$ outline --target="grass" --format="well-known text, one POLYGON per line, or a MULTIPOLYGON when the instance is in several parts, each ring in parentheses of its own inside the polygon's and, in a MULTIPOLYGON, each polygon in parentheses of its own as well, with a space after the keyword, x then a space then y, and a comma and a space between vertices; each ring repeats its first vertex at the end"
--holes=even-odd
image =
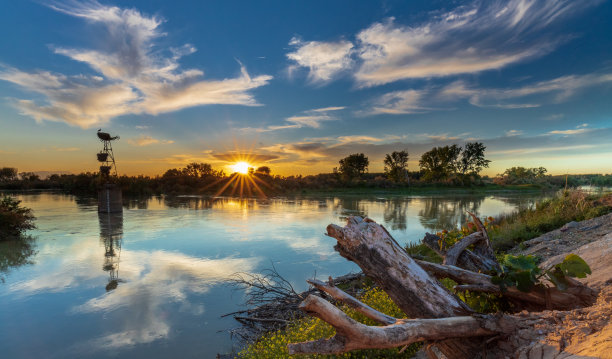
POLYGON ((517 212, 498 218, 495 225, 489 233, 495 250, 501 252, 508 250, 525 241, 531 239, 558 228, 571 221, 582 221, 604 215, 612 211, 612 196, 593 195, 577 189, 561 190, 553 197, 537 203, 534 207, 521 209, 517 212))
MULTIPOLYGON (((571 221, 581 221, 597 217, 612 212, 612 195, 594 195, 578 189, 559 190, 553 197, 538 202, 535 206, 521 209, 514 213, 496 218, 488 218, 484 221, 495 252, 502 253, 518 245, 520 247, 524 241, 531 239, 558 228, 571 221)), ((474 224, 469 222, 461 228, 438 232, 437 235, 442 238, 444 247, 448 248, 459 239, 475 230, 474 224)), ((412 257, 437 263, 441 263, 442 259, 432 250, 421 243, 407 245, 406 250, 412 257)))
MULTIPOLYGON (((257 342, 248 346, 236 356, 240 358, 286 358, 290 357, 303 358, 305 356, 289 356, 287 349, 287 344, 292 343, 328 338, 335 334, 333 327, 317 318, 307 316, 291 322, 285 329, 269 333, 260 338, 257 342)), ((360 350, 338 355, 318 355, 308 356, 312 358, 410 358, 419 350, 420 344, 416 343, 409 346, 401 353, 399 348, 380 350, 360 350)), ((398 318, 407 318, 404 314, 387 295, 383 290, 374 287, 366 288, 364 293, 359 299, 366 304, 383 313, 398 318)), ((378 325, 374 321, 345 306, 339 307, 352 318, 367 325, 378 325)))

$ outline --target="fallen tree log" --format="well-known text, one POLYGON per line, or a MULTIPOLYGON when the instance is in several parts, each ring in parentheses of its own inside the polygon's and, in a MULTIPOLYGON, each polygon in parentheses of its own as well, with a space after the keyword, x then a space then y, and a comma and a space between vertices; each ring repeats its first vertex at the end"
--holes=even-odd
MULTIPOLYGON (((491 276, 449 265, 440 265, 413 260, 382 226, 367 218, 350 217, 345 228, 331 224, 327 228, 327 234, 337 240, 335 248, 342 256, 358 264, 366 275, 380 287, 410 319, 396 319, 378 312, 331 285, 313 279, 310 283, 336 300, 341 301, 385 326, 379 327, 366 326, 351 319, 340 310, 322 298, 310 294, 299 306, 309 315, 315 316, 331 324, 337 330, 333 338, 289 345, 289 353, 340 353, 355 349, 396 347, 419 341, 429 341, 447 358, 481 358, 483 345, 493 340, 485 337, 512 334, 516 327, 516 317, 505 315, 484 315, 473 312, 465 303, 439 283, 435 278, 449 277, 461 284, 458 288, 498 293, 509 297, 514 296, 529 303, 561 306, 573 302, 574 306, 589 302, 589 297, 595 292, 588 288, 575 285, 575 292, 546 291, 542 293, 525 293, 513 288, 503 291, 491 282, 491 276), (584 302, 578 302, 582 295, 584 302)), ((476 235, 459 246, 464 250, 457 256, 453 250, 450 262, 456 257, 458 264, 463 256, 464 263, 472 257, 485 259, 469 263, 491 264, 492 251, 484 226, 477 224, 481 230, 479 239, 476 235), (478 248, 465 257, 467 242, 479 243, 478 248)), ((428 350, 430 356, 435 351, 428 350)), ((495 259, 494 264, 500 266, 495 259)))
POLYGON ((574 309, 591 305, 595 303, 598 293, 595 289, 590 288, 571 278, 565 278, 568 282, 568 288, 562 291, 554 287, 536 287, 533 291, 527 292, 523 292, 514 287, 509 287, 503 290, 497 285, 492 282, 492 277, 486 274, 473 272, 453 266, 444 265, 417 260, 415 260, 421 267, 429 273, 437 278, 449 278, 460 284, 454 289, 464 291, 474 291, 500 294, 513 300, 518 310, 528 309, 533 310, 555 309, 560 310, 574 309))

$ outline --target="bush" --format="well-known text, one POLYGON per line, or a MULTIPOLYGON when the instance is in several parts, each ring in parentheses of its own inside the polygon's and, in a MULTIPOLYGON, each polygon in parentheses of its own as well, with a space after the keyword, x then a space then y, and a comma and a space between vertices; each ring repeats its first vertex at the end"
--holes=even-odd
POLYGON ((5 239, 19 235, 26 230, 35 228, 33 221, 36 218, 31 214, 31 209, 20 206, 21 201, 20 201, 8 196, 4 196, 0 203, 0 239, 5 239))

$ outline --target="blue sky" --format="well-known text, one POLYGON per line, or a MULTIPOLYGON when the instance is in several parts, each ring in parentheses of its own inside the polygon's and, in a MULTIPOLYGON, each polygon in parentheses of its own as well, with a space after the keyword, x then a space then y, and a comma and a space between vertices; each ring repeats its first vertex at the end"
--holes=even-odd
POLYGON ((580 0, 568 1, 266 1, 178 1, 17 1, 0 3, 0 125, 0 166, 18 167, 20 171, 94 171, 97 165, 93 154, 101 147, 94 134, 99 127, 122 136, 115 146, 119 172, 130 174, 156 174, 191 161, 209 162, 219 169, 244 156, 255 165, 269 165, 274 173, 287 174, 329 172, 343 156, 361 151, 370 157, 370 171, 381 171, 383 154, 405 149, 410 153, 410 169, 416 169, 419 156, 434 146, 473 141, 484 141, 492 167, 485 173, 494 175, 511 166, 546 167, 552 173, 612 173, 612 20, 611 1, 580 0))

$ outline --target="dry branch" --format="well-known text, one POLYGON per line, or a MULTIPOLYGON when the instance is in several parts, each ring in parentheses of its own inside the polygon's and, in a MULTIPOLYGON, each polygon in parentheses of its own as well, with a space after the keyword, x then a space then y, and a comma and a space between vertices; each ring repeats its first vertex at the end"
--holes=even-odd
POLYGON ((595 302, 597 295, 597 291, 583 285, 579 282, 575 280, 568 280, 570 285, 565 291, 561 291, 554 287, 548 288, 534 288, 534 290, 529 292, 523 292, 514 287, 509 287, 503 292, 499 286, 492 283, 490 275, 472 272, 458 267, 439 264, 416 260, 416 262, 428 272, 437 278, 449 278, 462 285, 456 286, 455 289, 464 291, 466 290, 501 294, 509 298, 523 302, 532 303, 527 307, 530 309, 571 309, 591 305, 595 302))
POLYGON ((330 295, 334 299, 340 301, 369 318, 381 324, 391 324, 396 323, 397 319, 380 312, 374 309, 334 286, 315 279, 307 280, 307 282, 316 288, 330 295))
POLYGON ((515 328, 512 317, 481 316, 477 317, 469 316, 463 316, 433 319, 399 319, 395 324, 379 327, 369 326, 356 322, 330 303, 319 297, 311 295, 307 297, 300 306, 304 311, 329 323, 336 329, 336 335, 332 338, 300 343, 288 344, 289 354, 335 354, 358 349, 381 348, 392 348, 402 346, 421 341, 484 336, 502 333, 511 333, 515 328))

